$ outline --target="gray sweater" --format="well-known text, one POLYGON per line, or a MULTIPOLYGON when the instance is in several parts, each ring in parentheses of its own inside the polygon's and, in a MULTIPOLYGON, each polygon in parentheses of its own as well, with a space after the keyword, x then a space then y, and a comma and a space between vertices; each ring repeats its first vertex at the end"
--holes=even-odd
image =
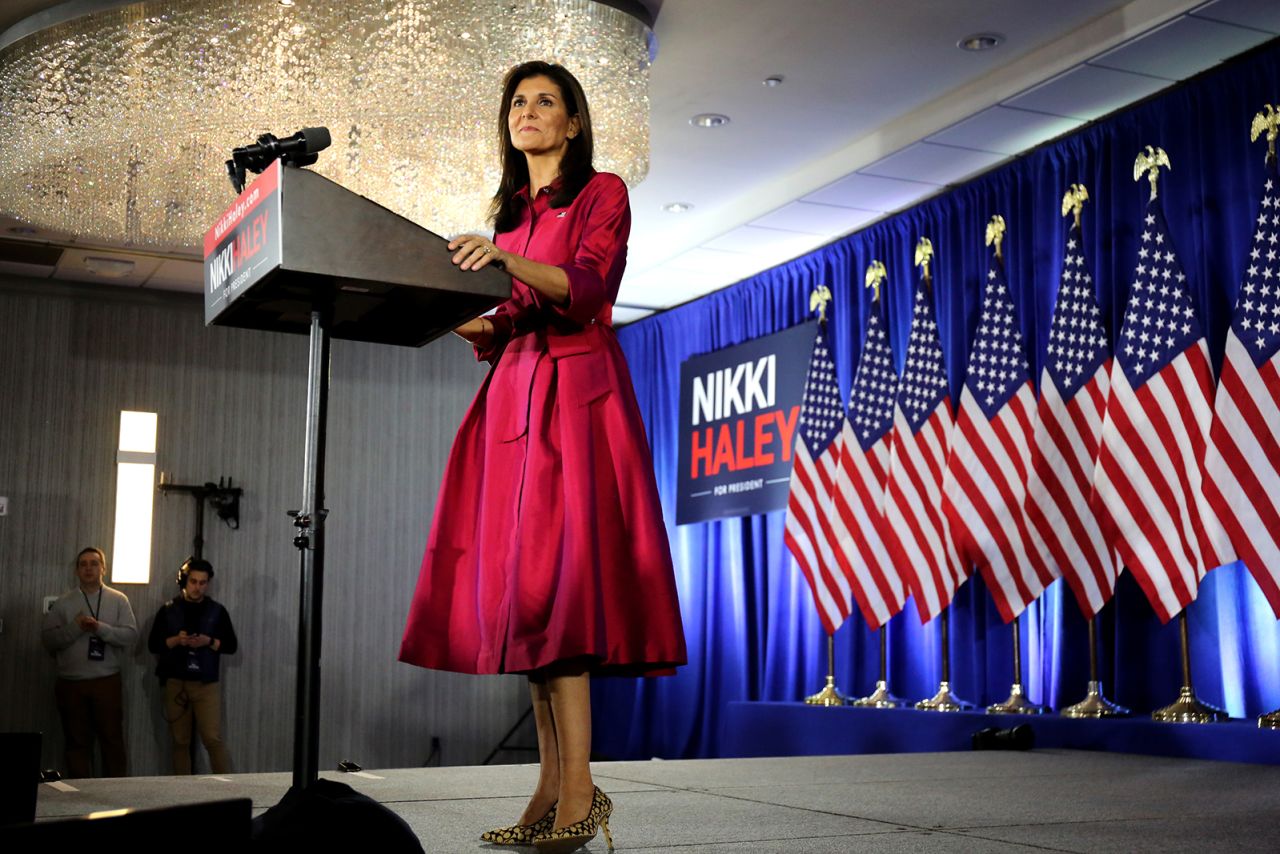
POLYGON ((137 641, 136 621, 128 598, 122 593, 103 584, 101 606, 97 616, 100 626, 96 633, 83 632, 75 620, 80 614, 91 615, 94 608, 98 608, 98 597, 96 593, 88 595, 88 601, 78 586, 60 597, 45 616, 42 631, 42 641, 47 650, 55 654, 58 678, 72 680, 85 680, 113 675, 120 671, 122 657, 137 641), (88 656, 90 634, 98 634, 105 642, 105 658, 100 661, 90 660, 88 656))

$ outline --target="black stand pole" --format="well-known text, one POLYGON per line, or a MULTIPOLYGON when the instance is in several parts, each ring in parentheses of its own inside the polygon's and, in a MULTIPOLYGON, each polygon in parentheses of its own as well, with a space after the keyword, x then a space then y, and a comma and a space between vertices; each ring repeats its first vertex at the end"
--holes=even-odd
POLYGON ((197 493, 195 513, 196 532, 193 542, 193 556, 198 559, 203 559, 204 533, 204 513, 205 497, 203 493, 197 493))
POLYGON ((292 786, 279 803, 254 820, 254 850, 336 850, 355 849, 377 839, 376 850, 391 852, 422 852, 421 844, 408 824, 391 810, 342 783, 318 780, 321 629, 324 553, 324 472, 330 361, 329 311, 311 310, 306 429, 302 506, 293 515, 297 534, 293 542, 300 552, 300 609, 292 786))
POLYGON ((321 630, 324 555, 324 468, 330 364, 330 340, 327 317, 317 310, 311 312, 310 343, 302 504, 293 521, 299 532, 293 542, 300 551, 300 604, 293 767, 293 787, 304 790, 318 779, 318 764, 321 630))

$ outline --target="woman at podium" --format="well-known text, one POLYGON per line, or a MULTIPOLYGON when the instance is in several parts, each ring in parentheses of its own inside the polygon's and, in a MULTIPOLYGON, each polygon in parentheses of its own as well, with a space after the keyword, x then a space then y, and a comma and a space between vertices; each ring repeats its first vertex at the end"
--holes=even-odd
POLYGON ((447 465, 400 653, 401 660, 429 668, 479 674, 518 673, 529 679, 542 768, 537 786, 517 824, 484 833, 485 841, 536 846, 542 851, 573 851, 606 827, 612 803, 593 783, 588 762, 591 740, 589 679, 597 676, 669 674, 687 658, 669 548, 649 450, 626 363, 611 325, 611 310, 623 274, 630 223, 627 189, 618 176, 593 170, 591 119, 580 84, 564 67, 533 61, 513 68, 505 78, 499 116, 502 176, 491 210, 495 236, 465 235, 448 244, 461 270, 500 264, 512 277, 512 297, 493 313, 456 329, 492 367, 462 422, 447 465))

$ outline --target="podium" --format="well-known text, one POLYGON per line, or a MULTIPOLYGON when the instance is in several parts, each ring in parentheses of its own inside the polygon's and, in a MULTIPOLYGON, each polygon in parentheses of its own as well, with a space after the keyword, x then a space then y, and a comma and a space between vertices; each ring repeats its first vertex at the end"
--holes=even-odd
POLYGON ((447 240, 311 171, 274 162, 235 199, 204 237, 205 324, 305 334, 310 336, 302 503, 293 515, 299 559, 300 607, 292 785, 304 790, 318 779, 321 624, 324 563, 324 466, 329 378, 330 344, 332 338, 419 347, 510 298, 510 276, 490 266, 478 271, 462 271, 452 264, 447 240))

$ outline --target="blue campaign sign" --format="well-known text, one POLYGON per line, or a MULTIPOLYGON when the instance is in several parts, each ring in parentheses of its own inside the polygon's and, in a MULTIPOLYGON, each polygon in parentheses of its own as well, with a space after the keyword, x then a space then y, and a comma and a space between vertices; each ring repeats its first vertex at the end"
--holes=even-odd
POLYGON ((735 346, 685 360, 681 367, 679 486, 677 501, 677 524, 684 524, 716 518, 749 515, 786 507, 795 436, 810 354, 817 331, 816 320, 735 346))

